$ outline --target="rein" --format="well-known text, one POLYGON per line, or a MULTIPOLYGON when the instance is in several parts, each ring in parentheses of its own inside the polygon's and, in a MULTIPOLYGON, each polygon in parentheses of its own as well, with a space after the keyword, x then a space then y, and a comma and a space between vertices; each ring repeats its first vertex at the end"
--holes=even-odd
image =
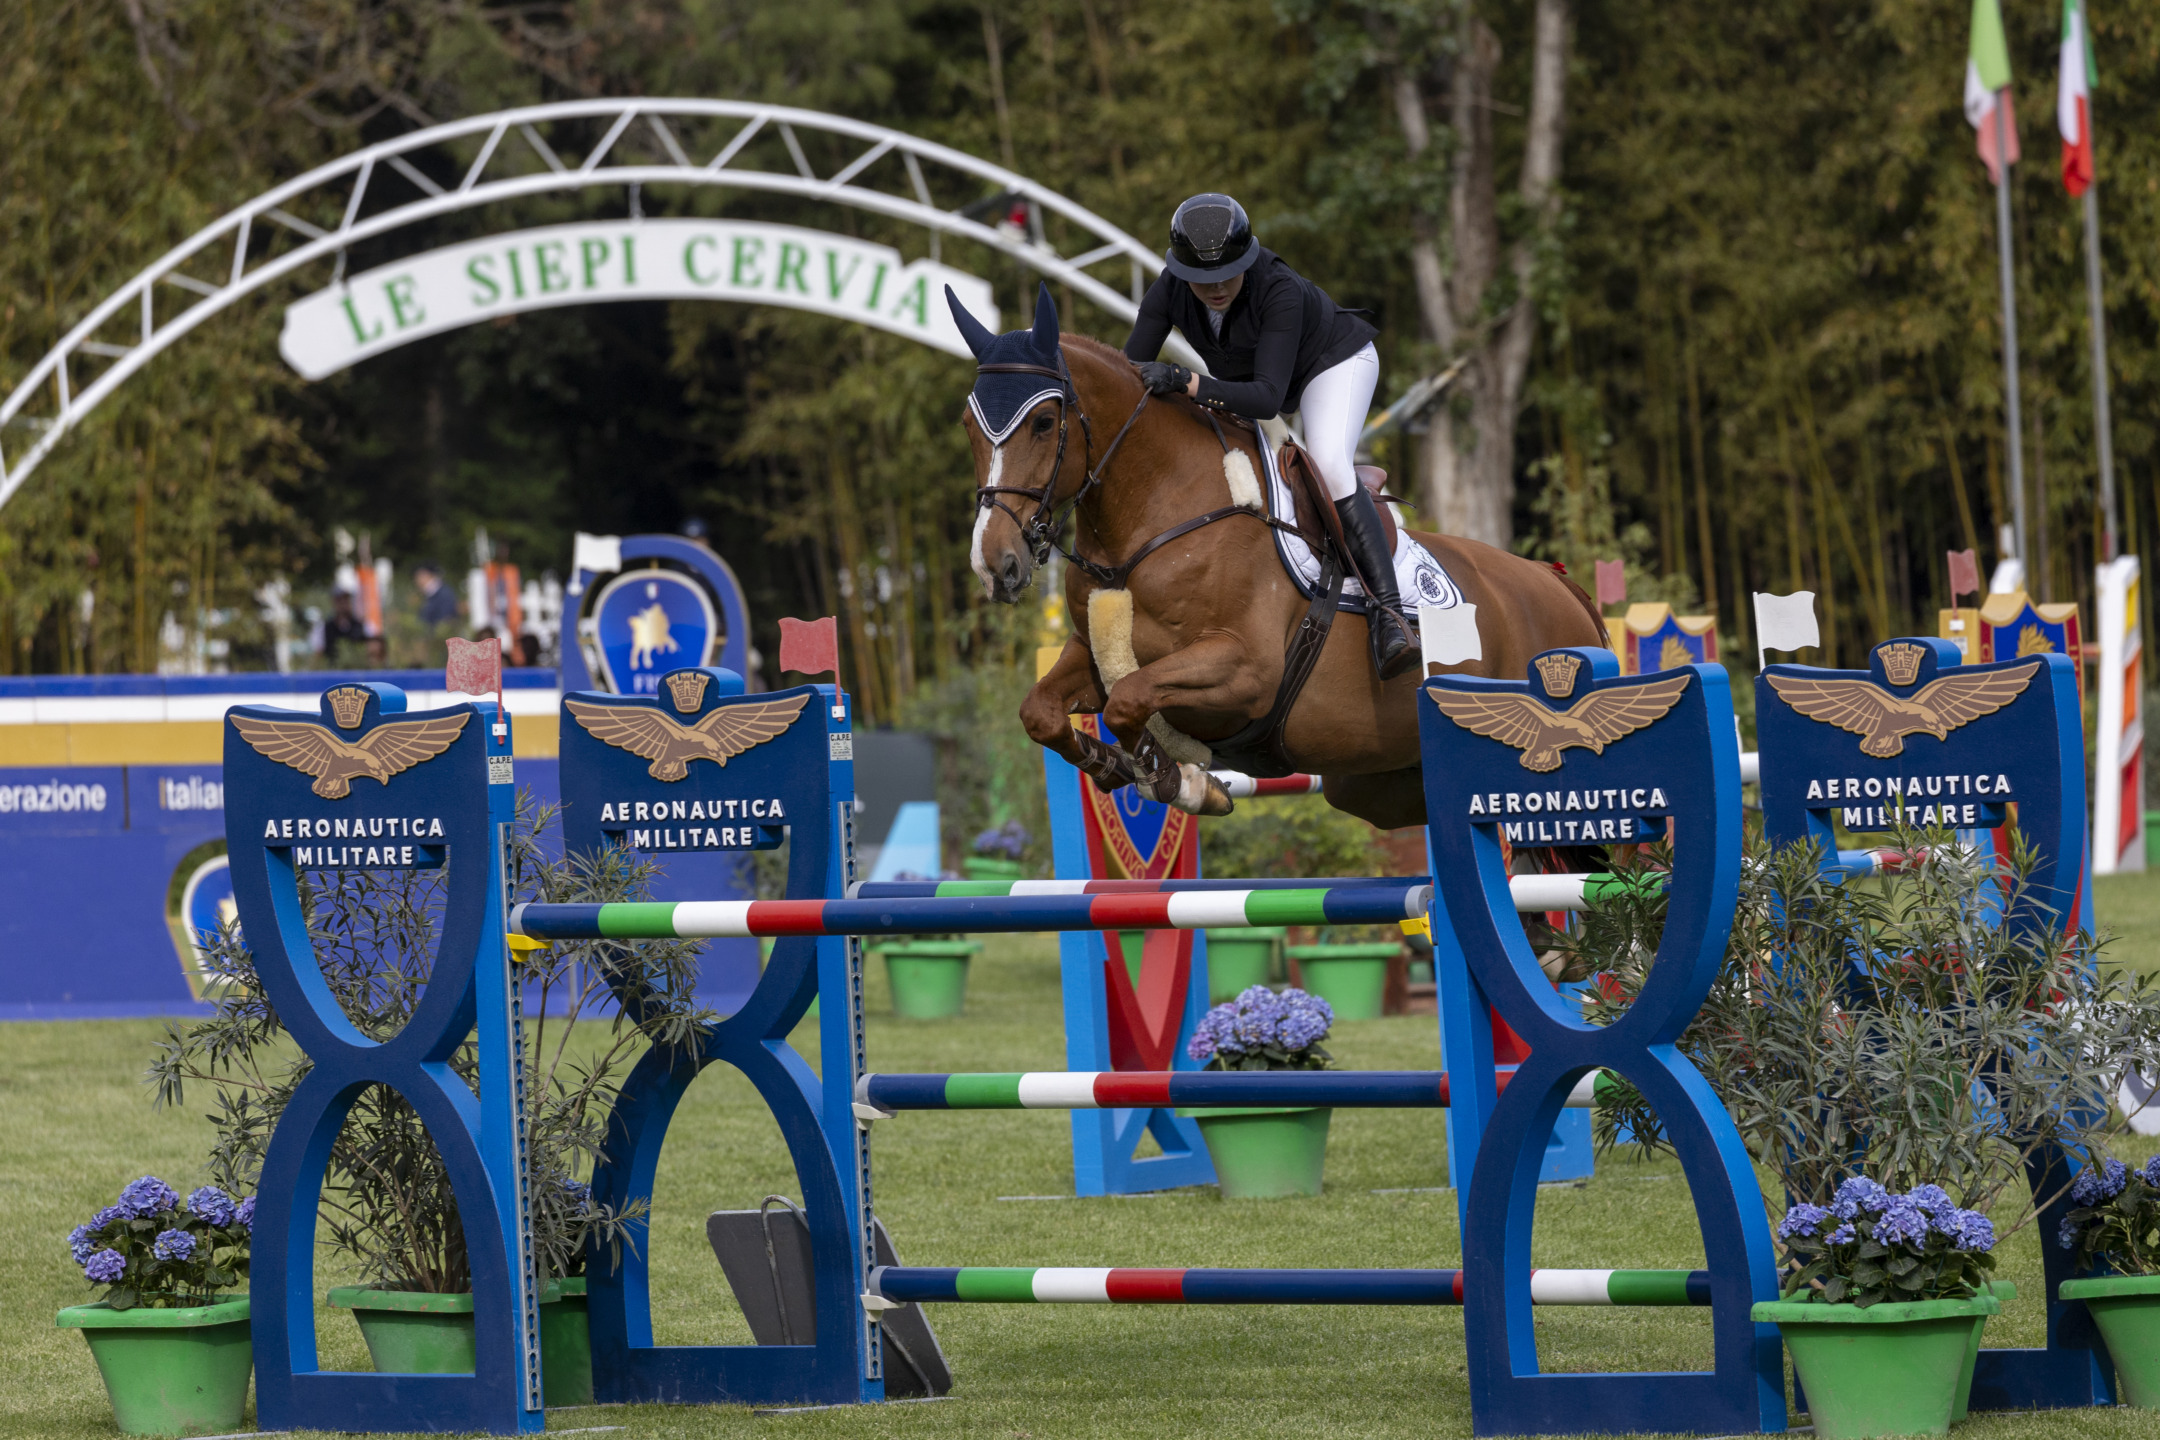
MULTIPOLYGON (((1092 459, 1092 424, 1079 403, 1061 348, 1056 368, 1027 362, 991 362, 978 364, 978 374, 1031 374, 1058 381, 1059 428, 1057 448, 1047 482, 1039 487, 993 485, 977 486, 978 506, 1002 509, 1019 527, 1036 565, 1044 565, 1053 549, 1091 579, 1108 588, 1123 588, 1133 570, 1158 549, 1189 533, 1234 516, 1247 516, 1289 533, 1302 534, 1297 527, 1240 506, 1221 507, 1185 521, 1147 540, 1121 564, 1110 565, 1088 560, 1058 542, 1066 521, 1090 493, 1102 484, 1112 460, 1154 396, 1146 390, 1112 440, 1099 463, 1092 459), (1083 480, 1070 499, 1060 504, 1055 499, 1068 443, 1069 414, 1078 416, 1083 430, 1083 480), (1025 518, 997 496, 1014 495, 1036 502, 1034 513, 1025 518)), ((1227 456, 1231 447, 1220 423, 1211 411, 1203 411, 1227 456)))

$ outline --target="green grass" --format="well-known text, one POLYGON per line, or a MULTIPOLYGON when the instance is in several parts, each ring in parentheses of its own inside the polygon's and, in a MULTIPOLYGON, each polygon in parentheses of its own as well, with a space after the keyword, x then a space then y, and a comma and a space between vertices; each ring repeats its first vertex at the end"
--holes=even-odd
POLYGON ((2160 869, 2095 878, 2094 887, 2096 920, 2101 933, 2110 938, 2105 953, 2116 962, 2146 973, 2160 972, 2160 869))
MULTIPOLYGON (((1469 1436, 1471 1425, 1459 1310, 943 1305, 930 1312, 958 1381, 946 1402, 760 1417, 740 1408, 652 1406, 556 1412, 555 1429, 618 1424, 627 1436, 1184 1436, 1211 1433, 1331 1436, 1469 1436)), ((1224 1203, 1210 1191, 1083 1201, 1004 1201, 1001 1196, 1070 1193, 1067 1117, 1045 1112, 914 1113, 877 1126, 877 1207, 910 1264, 1454 1266, 1461 1262, 1453 1193, 1372 1193, 1446 1184, 1442 1118, 1434 1112, 1342 1111, 1335 1116, 1326 1195, 1312 1200, 1224 1203)), ((158 1026, 121 1022, 6 1026, 0 1060, 0 1150, 12 1182, 0 1221, 0 1316, 0 1436, 108 1437, 115 1431, 83 1341, 50 1325, 53 1312, 87 1296, 63 1244, 66 1231, 145 1170, 179 1183, 196 1181, 209 1130, 198 1114, 153 1112, 138 1080, 158 1026)), ((662 1343, 746 1343, 749 1336, 702 1234, 710 1210, 753 1207, 767 1192, 797 1193, 776 1129, 744 1080, 716 1069, 693 1086, 673 1126, 657 1184, 653 1241, 655 1328, 662 1343)), ((974 968, 968 1016, 946 1024, 893 1021, 881 973, 870 974, 870 1063, 885 1070, 1012 1070, 1055 1067, 1063 1055, 1053 941, 994 937, 974 968)), ((1541 1266, 1699 1266, 1702 1246, 1676 1166, 1613 1160, 1584 1188, 1550 1188, 1540 1196, 1536 1258, 1541 1266)), ((1543 1365, 1555 1370, 1707 1368, 1707 1311, 1544 1310, 1538 1314, 1543 1365)), ((1436 1062, 1431 1018, 1344 1023, 1330 1045, 1353 1068, 1424 1068, 1436 1062)), ((2160 1436, 2160 1422, 2122 1410, 1975 1418, 1961 1436, 2160 1436)), ((325 1364, 364 1367, 364 1352, 349 1314, 318 1310, 325 1364)), ((1993 1344, 2040 1344, 2039 1307, 2024 1297, 1988 1329, 1993 1344)), ((2039 1293, 2038 1246, 2029 1228, 2005 1248, 2004 1269, 2028 1298, 2039 1293)), ((2101 892, 2103 918, 2130 916, 2131 882, 2110 882, 2101 892)), ((2160 877, 2136 898, 2160 908, 2160 877)), ((325 1267, 318 1288, 343 1278, 325 1267)))

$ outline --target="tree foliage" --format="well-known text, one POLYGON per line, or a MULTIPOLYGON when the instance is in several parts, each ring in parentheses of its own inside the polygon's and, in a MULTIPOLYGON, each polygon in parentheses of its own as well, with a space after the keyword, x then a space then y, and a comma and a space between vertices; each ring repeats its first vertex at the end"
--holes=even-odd
MULTIPOLYGON (((1958 106, 1968 11, 1955 4, 1576 0, 1557 208, 1535 216, 1517 200, 1535 0, 1229 0, 1172 8, 1112 0, 870 0, 475 3, 36 0, 0 11, 0 362, 10 383, 109 289, 196 227, 270 184, 365 142, 508 104, 600 94, 748 96, 853 114, 1007 163, 1151 241, 1180 197, 1211 186, 1239 194, 1266 242, 1382 327, 1383 401, 1463 352, 1421 319, 1418 255, 1457 272, 1464 38, 1489 34, 1474 110, 1490 126, 1497 243, 1533 247, 1456 310, 1489 317, 1525 294, 1539 316, 1512 461, 1516 543, 1570 564, 1624 553, 1639 596, 1699 594, 1746 645, 1750 589, 1819 591, 1830 659, 1893 633, 1933 629, 1945 549, 1976 545, 1988 563, 2008 518, 1992 195, 1958 106), (1420 98, 1430 135, 1414 146, 1402 120, 1403 85, 1420 98)), ((133 381, 0 512, 0 668, 143 669, 168 609, 185 626, 212 615, 244 649, 258 584, 327 573, 332 526, 372 531, 376 554, 462 566, 481 524, 530 572, 564 564, 572 530, 666 529, 698 514, 749 587, 767 655, 779 614, 840 613, 849 675, 872 719, 897 716, 916 686, 1013 653, 983 614, 966 562, 971 477, 956 423, 968 366, 811 317, 738 306, 628 304, 555 311, 441 336, 310 387, 273 360, 277 300, 218 320, 133 381)), ((2095 485, 2079 211, 2057 185, 2050 127, 2057 11, 2032 5, 2008 15, 2027 159, 2013 179, 2036 591, 2063 599, 2089 591, 2095 485)), ((2124 526, 2132 547, 2160 536, 2152 488, 2160 130, 2148 123, 2160 43, 2133 10, 2095 13, 2100 180, 2124 526)), ((641 197, 645 214, 721 214, 844 227, 921 254, 924 238, 868 215, 703 191, 641 197)), ((629 196, 586 191, 433 222, 411 244, 628 210, 629 196)), ((991 279, 1005 314, 1021 314, 1035 282, 1010 261, 956 245, 947 257, 991 279)), ((1418 435, 1383 441, 1379 460, 1402 475, 1432 462, 1418 435)), ((1067 328, 1120 338, 1115 320, 1061 294, 1067 328)))

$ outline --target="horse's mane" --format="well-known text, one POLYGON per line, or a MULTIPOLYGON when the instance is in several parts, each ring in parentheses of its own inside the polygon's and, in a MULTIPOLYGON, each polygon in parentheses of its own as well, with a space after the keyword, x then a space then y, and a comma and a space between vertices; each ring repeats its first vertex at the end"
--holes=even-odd
POLYGON ((1116 370, 1128 372, 1132 369, 1132 363, 1121 349, 1090 336, 1071 334, 1061 337, 1064 342, 1080 353, 1089 355, 1116 370))

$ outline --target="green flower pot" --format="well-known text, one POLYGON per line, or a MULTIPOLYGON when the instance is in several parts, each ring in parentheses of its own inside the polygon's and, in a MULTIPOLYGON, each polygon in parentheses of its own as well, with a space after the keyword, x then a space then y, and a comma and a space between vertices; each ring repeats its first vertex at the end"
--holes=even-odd
POLYGON ((1338 1020, 1376 1019, 1383 1014, 1388 964, 1402 949, 1396 942, 1354 944, 1298 946, 1288 948, 1287 955, 1299 964, 1303 989, 1328 1001, 1338 1020))
POLYGON ((896 1016, 918 1019, 948 1019, 962 1014, 970 958, 983 947, 976 941, 920 941, 882 947, 896 1016))
POLYGON ((1328 1129, 1332 1112, 1329 1107, 1245 1107, 1220 1109, 1178 1110, 1177 1115, 1196 1119, 1214 1165, 1221 1194, 1226 1199, 1277 1198, 1287 1196, 1316 1196, 1321 1193, 1328 1129))
POLYGON ((2114 1362, 2122 1401, 2137 1408, 2160 1409, 2160 1275, 2115 1276, 2076 1279, 2064 1282, 2059 1292, 2064 1300, 2083 1300, 2100 1330, 2114 1362))
POLYGON ((472 1293, 445 1294, 383 1290, 354 1286, 333 1288, 327 1297, 331 1306, 353 1310, 377 1373, 471 1373, 476 1367, 472 1293))
POLYGON ((1220 1003, 1231 999, 1252 986, 1269 984, 1274 978, 1276 958, 1284 933, 1280 927, 1211 929, 1206 932, 1210 1004, 1220 1003))
POLYGON ((126 1434, 183 1436, 232 1433, 242 1428, 252 1367, 249 1299, 244 1295, 197 1307, 162 1309, 139 1307, 117 1312, 102 1301, 61 1310, 55 1325, 82 1330, 108 1393, 118 1430, 126 1434))
POLYGON ((1851 1303, 1761 1302, 1751 1308, 1754 1322, 1778 1324, 1807 1400, 1817 1440, 1860 1440, 1893 1435, 1943 1435, 1964 1406, 1979 1337, 1987 1317, 2000 1312, 2001 1302, 1995 1294, 1967 1298, 1885 1303, 1863 1309, 1851 1303))
POLYGON ((581 1276, 548 1281, 541 1294, 540 1325, 544 1403, 549 1406, 577 1406, 593 1404, 593 1392, 586 1277, 581 1276))
POLYGON ((1021 862, 986 856, 969 856, 962 859, 962 872, 967 879, 977 881, 1014 881, 1026 878, 1026 868, 1021 862))

